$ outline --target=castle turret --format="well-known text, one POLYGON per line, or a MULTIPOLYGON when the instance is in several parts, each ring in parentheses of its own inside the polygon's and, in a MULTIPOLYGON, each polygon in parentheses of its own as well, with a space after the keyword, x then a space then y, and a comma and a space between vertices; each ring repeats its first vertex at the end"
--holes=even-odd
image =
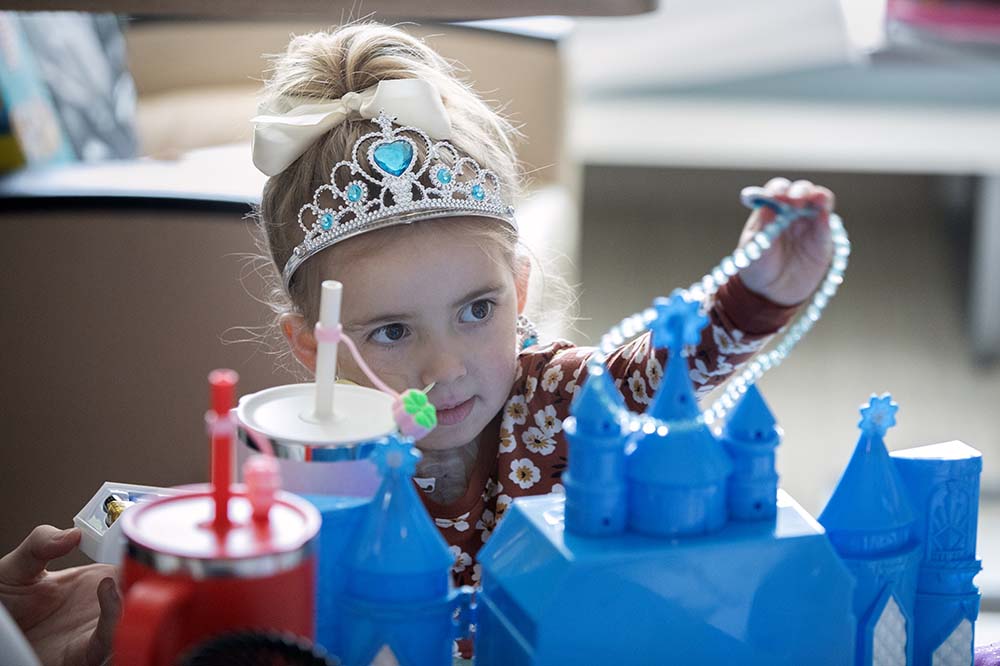
POLYGON ((458 595, 452 588, 450 571, 453 561, 443 538, 430 519, 411 481, 419 454, 407 440, 394 434, 376 446, 372 458, 383 473, 383 480, 346 550, 343 562, 346 586, 336 608, 342 615, 340 642, 344 666, 367 666, 381 653, 391 653, 401 666, 450 666, 456 629, 452 618, 458 606, 458 595))
POLYGON ((566 496, 565 518, 567 531, 574 533, 595 536, 614 534, 624 532, 626 517, 625 449, 624 425, 622 416, 625 412, 624 400, 603 365, 589 369, 588 377, 571 404, 571 416, 564 421, 563 428, 569 443, 568 467, 562 478, 566 496))
POLYGON ((653 302, 659 316, 650 326, 653 336, 653 346, 657 349, 666 348, 670 351, 666 372, 636 435, 634 450, 627 457, 626 469, 628 484, 628 525, 631 530, 657 536, 674 536, 702 534, 720 529, 726 522, 726 479, 733 468, 728 456, 705 424, 692 386, 687 362, 683 354, 685 345, 697 344, 708 317, 699 312, 700 302, 687 302, 678 290, 668 299, 658 299, 653 302))
POLYGON ((868 405, 861 409, 861 435, 851 459, 819 520, 826 529, 832 543, 855 578, 854 611, 858 626, 855 663, 861 665, 889 663, 898 664, 911 663, 914 628, 913 617, 919 550, 912 533, 915 518, 904 484, 890 458, 883 439, 888 428, 894 425, 898 406, 888 393, 880 397, 872 396, 868 405))
POLYGON ((975 621, 978 615, 980 595, 972 580, 982 567, 976 556, 976 546, 979 488, 982 459, 978 451, 958 440, 895 452, 892 457, 915 511, 914 533, 921 542, 919 573, 914 617, 915 621, 914 664, 918 666, 954 666, 972 664, 975 621))
POLYGON ((775 449, 780 442, 781 434, 772 413, 755 385, 751 385, 730 416, 724 428, 722 442, 733 463, 733 472, 728 481, 727 498, 730 519, 747 521, 775 519, 776 514, 776 500, 778 476, 775 470, 775 449))

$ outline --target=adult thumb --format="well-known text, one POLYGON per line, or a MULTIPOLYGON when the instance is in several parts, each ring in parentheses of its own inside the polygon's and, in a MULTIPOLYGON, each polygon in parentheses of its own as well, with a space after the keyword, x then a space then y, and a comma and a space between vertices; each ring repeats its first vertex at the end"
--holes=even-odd
POLYGON ((100 609, 100 615, 96 626, 88 642, 86 662, 88 666, 100 666, 106 663, 111 653, 115 628, 120 621, 122 609, 121 599, 114 578, 104 578, 99 583, 97 593, 100 609))
POLYGON ((0 582, 10 585, 18 585, 29 584, 38 578, 45 569, 49 561, 68 554, 79 544, 81 537, 80 529, 74 528, 61 530, 50 525, 41 525, 34 528, 27 538, 22 541, 15 549, 0 559, 0 582))

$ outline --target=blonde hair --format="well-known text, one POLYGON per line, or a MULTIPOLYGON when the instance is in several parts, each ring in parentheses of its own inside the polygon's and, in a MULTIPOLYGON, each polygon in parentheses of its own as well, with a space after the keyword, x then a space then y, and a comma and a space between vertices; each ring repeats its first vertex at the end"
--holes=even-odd
MULTIPOLYGON (((449 143, 495 174, 504 200, 513 201, 521 192, 521 175, 513 144, 518 131, 456 75, 455 68, 422 41, 397 28, 374 23, 358 23, 332 30, 294 37, 285 52, 275 59, 263 91, 263 102, 280 107, 286 98, 336 99, 348 92, 361 92, 383 80, 418 78, 432 83, 440 93, 453 127, 449 143)), ((348 156, 356 140, 378 127, 370 120, 351 120, 335 127, 281 173, 267 180, 257 214, 263 253, 269 257, 274 276, 269 276, 267 301, 277 316, 290 312, 302 315, 310 325, 316 321, 323 261, 309 260, 298 270, 288 291, 281 282, 279 273, 304 235, 296 222, 299 209, 328 178, 334 164, 348 156)), ((461 224, 484 240, 493 241, 515 268, 518 237, 501 222, 485 219, 476 224, 461 224)), ((366 236, 397 230, 392 227, 344 241, 343 245, 363 248, 366 236)), ((337 244, 316 256, 328 256, 341 248, 337 244)))

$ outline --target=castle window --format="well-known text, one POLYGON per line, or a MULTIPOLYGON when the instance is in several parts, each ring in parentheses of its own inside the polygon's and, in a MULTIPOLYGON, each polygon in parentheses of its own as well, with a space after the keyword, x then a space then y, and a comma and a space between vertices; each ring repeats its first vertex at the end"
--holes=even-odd
POLYGON ((968 619, 963 619, 949 636, 934 652, 932 656, 932 666, 966 666, 972 661, 973 653, 973 630, 972 625, 968 619))
POLYGON ((893 596, 890 596, 875 626, 873 639, 872 666, 906 666, 907 642, 907 635, 906 620, 893 596))

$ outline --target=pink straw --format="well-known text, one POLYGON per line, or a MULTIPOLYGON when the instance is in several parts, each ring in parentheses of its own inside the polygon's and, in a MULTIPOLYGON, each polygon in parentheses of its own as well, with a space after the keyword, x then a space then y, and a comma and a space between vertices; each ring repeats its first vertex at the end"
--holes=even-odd
POLYGON ((325 327, 322 323, 317 322, 315 329, 315 336, 317 341, 335 343, 343 342, 348 348, 357 364, 373 384, 377 388, 399 400, 400 394, 384 383, 370 368, 361 356, 357 348, 349 336, 343 333, 342 326, 338 324, 336 328, 325 327))

